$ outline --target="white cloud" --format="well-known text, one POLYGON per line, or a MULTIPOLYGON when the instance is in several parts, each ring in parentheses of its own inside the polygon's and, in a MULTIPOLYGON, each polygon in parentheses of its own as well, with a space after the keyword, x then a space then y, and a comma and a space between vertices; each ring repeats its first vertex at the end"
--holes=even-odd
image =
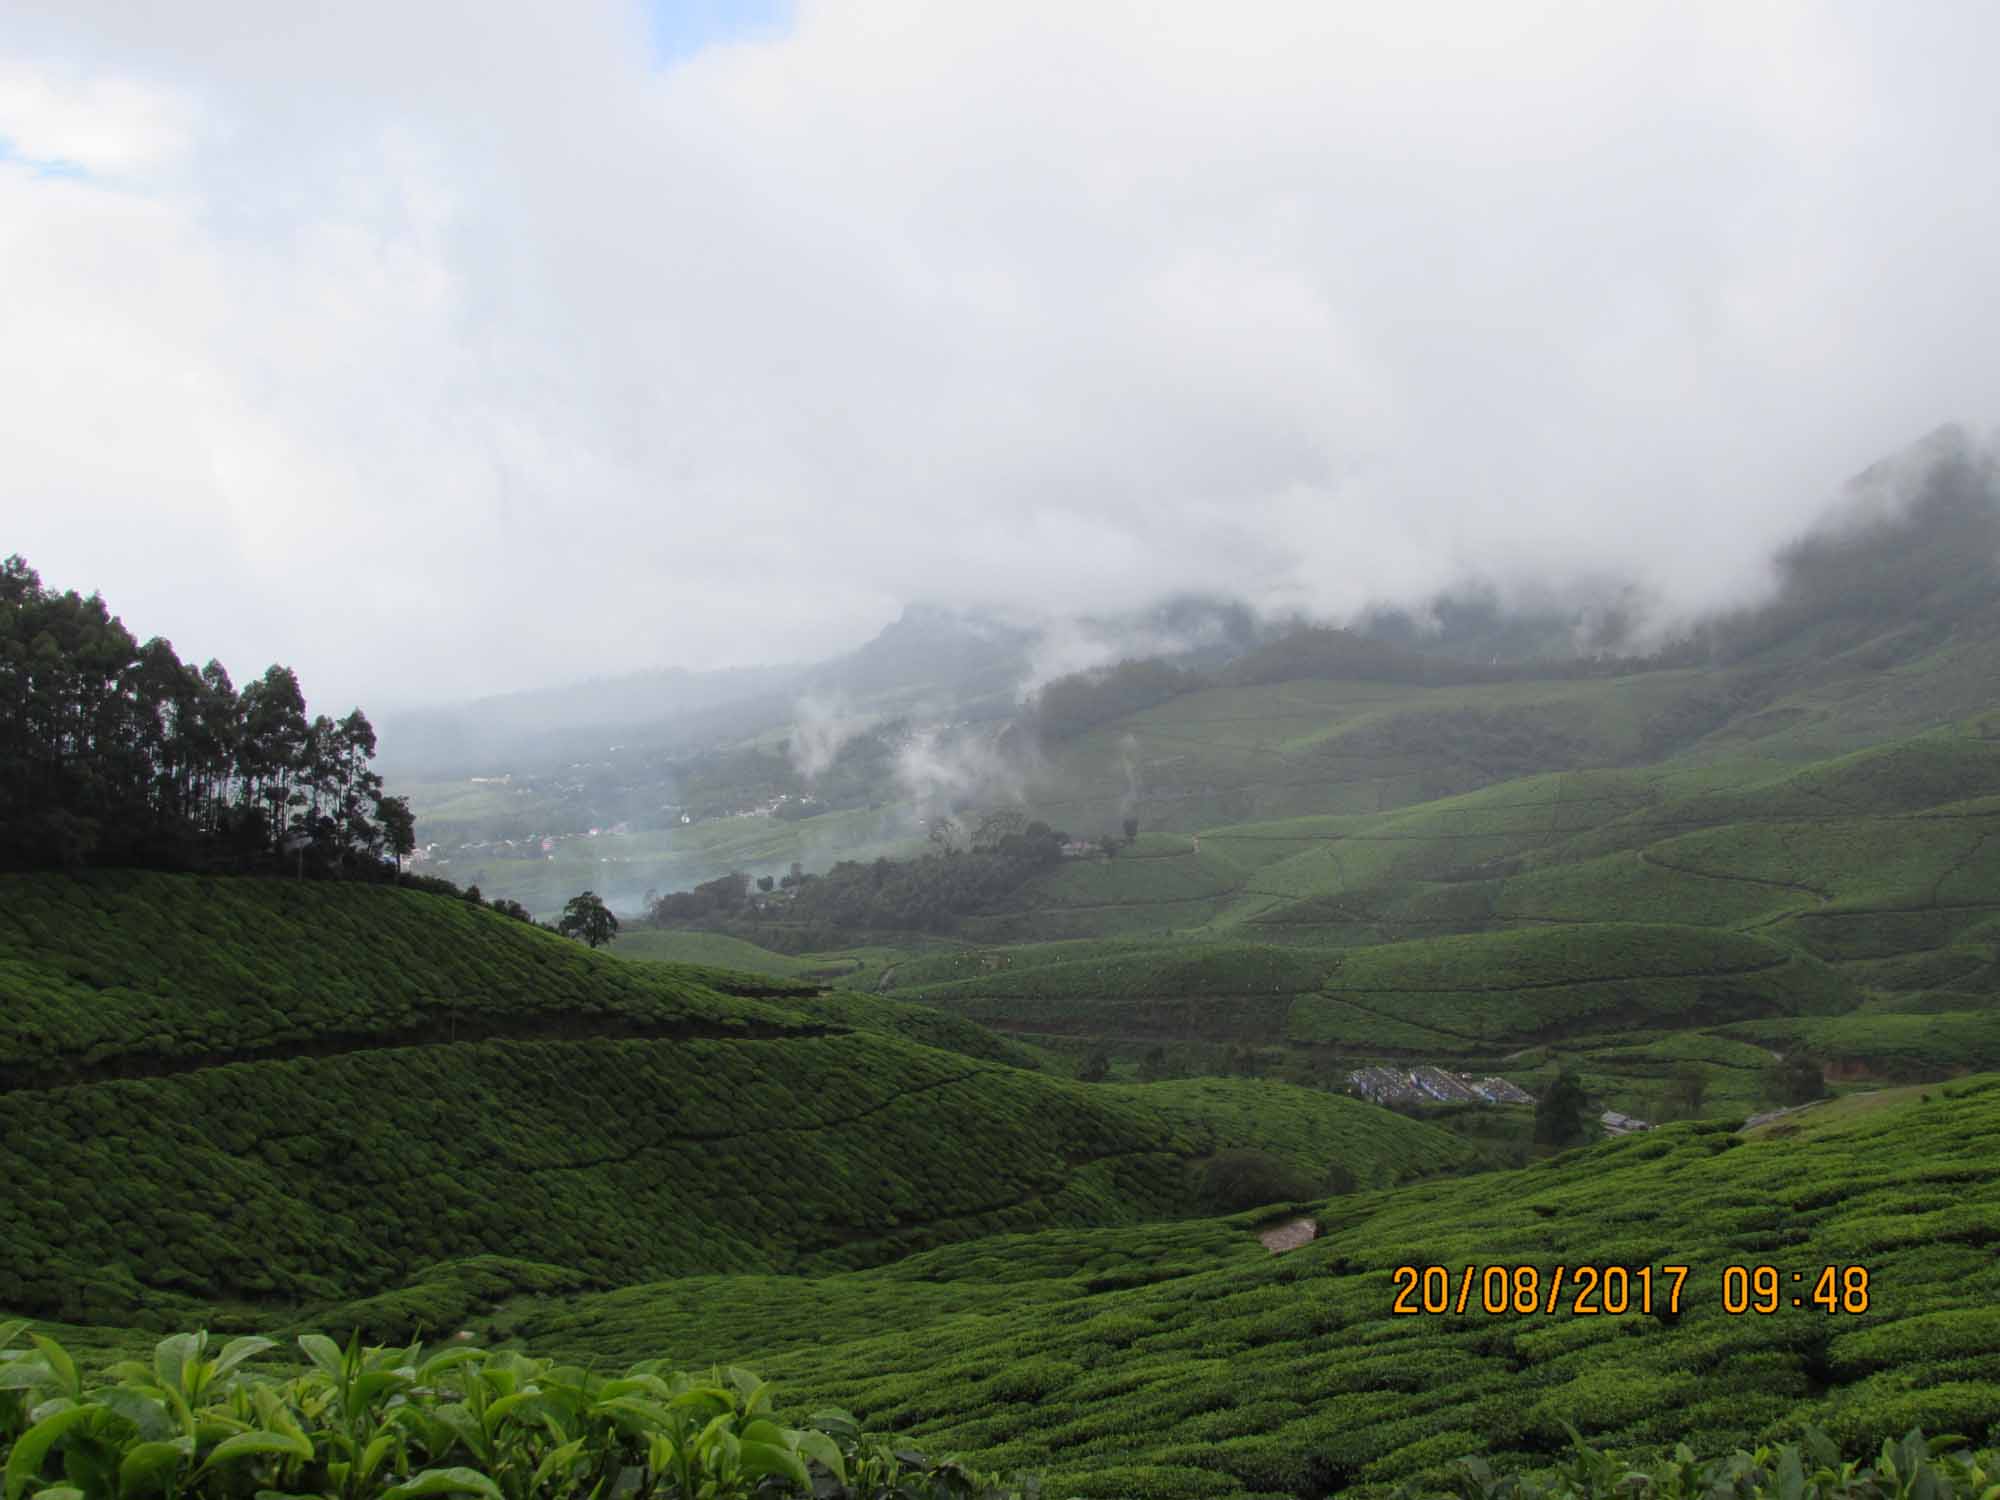
POLYGON ((2000 213, 1984 186, 1993 14, 1971 2, 1921 8, 1882 26, 1872 8, 1794 3, 1115 4, 1026 0, 1005 7, 803 2, 792 26, 657 67, 638 5, 351 5, 294 14, 219 0, 162 8, 71 0, 22 6, 0 60, 0 275, 8 287, 0 414, 12 538, 52 583, 100 588, 133 625, 247 673, 278 657, 331 699, 461 695, 629 664, 805 659, 856 641, 912 597, 1100 611, 1186 588, 1335 611, 1430 589, 1464 571, 1580 577, 1628 572, 1676 609, 1756 588, 1764 555, 1854 469, 1948 417, 1990 422, 2000 349, 1986 263, 2000 213))
POLYGON ((193 132, 194 112, 188 101, 176 93, 116 74, 79 75, 62 68, 34 68, 0 59, 0 142, 13 155, 44 171, 52 169, 111 176, 161 169, 173 163, 187 149, 193 132))

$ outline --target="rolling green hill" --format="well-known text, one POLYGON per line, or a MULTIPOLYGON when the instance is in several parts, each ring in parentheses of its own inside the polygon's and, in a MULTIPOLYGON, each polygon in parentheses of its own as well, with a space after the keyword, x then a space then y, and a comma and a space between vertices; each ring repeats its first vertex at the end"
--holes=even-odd
POLYGON ((1291 1011, 1287 1034, 1296 1042, 1398 1052, 1491 1054, 1502 1048, 1542 1045, 1613 1031, 1694 1029, 1761 1017, 1838 1010, 1854 1001, 1827 966, 1752 936, 1674 927, 1602 922, 1559 929, 1439 938, 1348 951, 1320 994, 1300 1001, 1291 1011))
MULTIPOLYGON (((1755 1107, 1763 1068, 1786 1045, 1845 1059, 1910 1018, 1874 1010, 1847 1016, 1869 1002, 1839 967, 1760 935, 1659 924, 1577 922, 1347 948, 1315 948, 1201 940, 1076 942, 964 951, 897 966, 895 994, 1034 1043, 1096 1043, 1129 1058, 1161 1044, 1255 1048, 1267 1067, 1327 1083, 1364 1062, 1430 1063, 1503 1076, 1537 1092, 1566 1059, 1606 1106, 1656 1119, 1661 1086, 1680 1064, 1694 1062, 1708 1075, 1709 1101, 1716 1109, 1755 1107)), ((1916 1032, 1905 1029, 1877 1054, 1888 1077, 1937 1076, 1979 1062, 1988 1028, 1969 1015, 1929 1073, 1912 1072, 1916 1032)), ((1944 1008, 1981 1002, 1944 994, 1944 1008)), ((1960 983, 1976 982, 1962 967, 1952 975, 1960 983)))
MULTIPOLYGON (((955 904, 858 900, 827 919, 789 883, 713 918, 730 932, 631 931, 602 955, 469 902, 375 886, 112 873, 0 880, 0 1309, 99 1325, 319 1326, 389 1338, 464 1326, 586 1359, 753 1362, 802 1402, 852 1405, 871 1423, 1093 1496, 1312 1497, 1441 1479, 1460 1454, 1546 1467, 1574 1426, 1625 1451, 1755 1444, 1819 1421, 1849 1445, 1926 1429, 2000 1435, 2000 1272, 2000 777, 1998 508, 1946 473, 1903 519, 1810 537, 1780 560, 1781 595, 1651 661, 1524 663, 1373 647, 1346 632, 1306 631, 1199 674, 1140 669, 1158 690, 1103 705, 1083 680, 1020 773, 1025 813, 1087 839, 1140 825, 1112 856, 1039 833, 1048 855, 991 884, 946 879, 976 865, 851 866, 837 887, 971 891, 955 904), (1464 1106, 1421 1122, 1329 1091, 1362 1062, 1436 1063, 1540 1088, 1567 1068, 1598 1110, 1695 1119, 1527 1162, 1530 1112, 1464 1106), (1455 1289, 1466 1267, 1690 1266, 1683 1307, 1633 1313, 1393 1312, 1397 1266, 1455 1289), (1314 1243, 1274 1259, 1256 1235, 1299 1204, 1206 1219, 1204 1173, 1244 1148, 1329 1189, 1314 1243), (1737 1132, 1802 1065, 1842 1096, 1737 1132), (1777 1267, 1779 1304, 1764 1313, 1722 1307, 1728 1265, 1777 1267), (1866 1269, 1868 1311, 1809 1305, 1823 1266, 1844 1296, 1866 1269), (909 919, 924 933, 847 929, 909 919)), ((579 833, 551 861, 514 860, 547 899, 729 865, 783 868, 808 849, 877 853, 915 841, 905 813, 860 784, 843 811, 579 833)), ((522 798, 452 790, 474 822, 522 798)), ((737 757, 768 772, 789 764, 769 742, 737 757)))
POLYGON ((830 1277, 689 1279, 576 1298, 516 1300, 494 1314, 505 1330, 580 1357, 710 1354, 755 1362, 803 1400, 837 1399, 935 1450, 964 1447, 991 1464, 1043 1468, 1057 1491, 1110 1498, 1363 1494, 1417 1478, 1442 1483, 1456 1457, 1481 1453, 1501 1468, 1545 1467, 1567 1448, 1566 1422, 1626 1457, 1662 1452, 1684 1438, 1704 1454, 1793 1434, 1811 1420, 1849 1445, 1871 1447, 1916 1425, 1984 1440, 2000 1431, 2000 1261, 2000 1077, 1887 1096, 1878 1109, 1826 1106, 1744 1137, 1717 1123, 1684 1125, 1567 1154, 1528 1169, 1336 1199, 1321 1210, 1322 1236, 1275 1258, 1251 1234, 1258 1218, 1008 1237, 941 1249, 880 1269, 830 1277), (1536 1268, 1535 1313, 1482 1311, 1487 1266, 1536 1268), (1577 1267, 1628 1267, 1626 1312, 1577 1313, 1577 1267), (1725 1306, 1728 1266, 1777 1268, 1774 1311, 1725 1306), (1445 1312, 1397 1314, 1397 1267, 1437 1268, 1445 1312), (1811 1300, 1822 1267, 1835 1267, 1835 1306, 1859 1305, 1850 1267, 1867 1271, 1867 1312, 1821 1310, 1811 1300), (1689 1267, 1675 1313, 1661 1267, 1689 1267), (1655 1271, 1652 1312, 1639 1308, 1638 1267, 1655 1271), (1465 1267, 1478 1267, 1463 1314, 1454 1310, 1465 1267), (1557 1267, 1568 1289, 1545 1310, 1557 1267))
POLYGON ((1100 1037, 1271 1041, 1283 1037, 1285 1017, 1295 996, 1313 991, 1338 962, 1336 955, 1250 944, 1189 943, 1143 945, 1048 945, 992 954, 995 967, 982 976, 904 987, 905 976, 939 972, 968 960, 936 960, 898 970, 896 993, 1004 1030, 1100 1037))
POLYGON ((571 1268, 598 1286, 664 1274, 862 1265, 954 1239, 1061 1224, 1125 1223, 1195 1211, 1198 1163, 1224 1148, 1257 1147, 1376 1180, 1465 1165, 1474 1155, 1458 1137, 1342 1099, 1248 1080, 1192 1091, 1080 1086, 1005 1064, 1005 1044, 921 1007, 604 955, 460 901, 376 887, 146 875, 9 878, 0 951, 8 998, 0 1099, 0 1306, 76 1320, 163 1319, 206 1304, 309 1305, 387 1290, 435 1262, 494 1251, 571 1268), (983 1057, 910 1040, 912 1034, 985 1052, 983 1057))
POLYGON ((1016 909, 966 923, 979 945, 894 966, 896 991, 1022 1037, 1314 1044, 1392 1056, 1460 1056, 1486 1064, 1523 1047, 1579 1047, 1610 1059, 1592 1035, 1612 1028, 1671 1033, 1783 1016, 1865 1011, 1879 1019, 1773 1029, 1773 1042, 1818 1045, 1850 1072, 1873 1038, 1892 1078, 1913 1076, 1922 1025, 1882 1016, 1957 1015, 1927 1077, 2000 1062, 1981 1042, 2000 964, 2000 725, 1985 714, 1920 735, 1802 765, 1693 761, 1536 775, 1381 813, 1328 813, 1147 836, 1112 859, 1079 859, 1027 886, 1016 909), (1451 952, 1466 956, 1460 977, 1423 982, 1408 976, 1451 952), (1500 996, 1537 983, 1520 964, 1555 964, 1531 1005, 1500 996), (1614 952, 1644 938, 1648 956, 1634 969, 1614 952), (1573 956, 1596 952, 1590 973, 1562 973, 1573 956), (1255 983, 1203 965, 1222 963, 1241 974, 1289 975, 1255 983))
POLYGON ((610 944, 611 951, 623 957, 725 968, 740 972, 766 974, 782 978, 815 977, 824 966, 809 959, 778 953, 723 933, 675 931, 630 926, 610 944))

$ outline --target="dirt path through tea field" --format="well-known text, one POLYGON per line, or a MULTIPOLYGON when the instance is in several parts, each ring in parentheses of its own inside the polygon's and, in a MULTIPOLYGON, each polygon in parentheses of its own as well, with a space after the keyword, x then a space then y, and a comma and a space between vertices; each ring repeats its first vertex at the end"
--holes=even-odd
POLYGON ((1316 1220, 1308 1217, 1301 1217, 1259 1232, 1259 1240, 1274 1254, 1280 1254, 1299 1247, 1312 1241, 1318 1236, 1319 1226, 1316 1220))

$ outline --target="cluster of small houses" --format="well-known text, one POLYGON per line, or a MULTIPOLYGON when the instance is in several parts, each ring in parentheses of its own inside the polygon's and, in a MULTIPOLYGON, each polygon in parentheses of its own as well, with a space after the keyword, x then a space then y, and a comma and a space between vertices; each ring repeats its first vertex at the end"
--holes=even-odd
MULTIPOLYGON (((1367 1101, 1382 1105, 1407 1104, 1447 1104, 1532 1105, 1535 1101, 1531 1094, 1503 1078, 1456 1073, 1428 1065, 1409 1069, 1373 1067, 1354 1070, 1346 1076, 1351 1091, 1367 1101)), ((1604 1111, 1598 1119, 1608 1134, 1621 1135, 1652 1128, 1649 1122, 1613 1111, 1604 1111)))

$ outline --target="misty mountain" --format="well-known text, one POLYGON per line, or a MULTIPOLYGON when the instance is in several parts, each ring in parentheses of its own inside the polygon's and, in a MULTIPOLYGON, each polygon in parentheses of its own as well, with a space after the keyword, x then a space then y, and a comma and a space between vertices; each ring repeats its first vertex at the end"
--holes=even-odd
POLYGON ((802 698, 838 701, 879 718, 923 706, 942 712, 985 700, 989 712, 1009 712, 1037 632, 983 615, 917 603, 861 647, 821 662, 696 672, 675 668, 652 669, 385 716, 382 731, 386 761, 401 774, 443 776, 483 774, 601 755, 614 743, 633 753, 684 754, 788 727, 802 698))
POLYGON ((1820 522, 1775 557, 1780 590, 1769 604, 1704 622, 1694 636, 1714 660, 1738 662, 1761 657, 1881 670, 1906 664, 1949 642, 2000 639, 2000 471, 1991 452, 1957 426, 1946 426, 1858 475, 1820 522))
POLYGON ((855 650, 807 669, 801 676, 800 689, 820 696, 842 698, 876 712, 888 712, 926 702, 939 711, 984 703, 990 711, 1009 712, 1039 632, 1032 627, 1006 622, 981 611, 963 611, 933 603, 914 603, 870 641, 855 650))
POLYGON ((1471 582, 1435 597, 1420 607, 1379 606, 1354 621, 1355 633, 1410 652, 1462 662, 1500 664, 1566 660, 1625 647, 1641 607, 1629 584, 1609 583, 1581 598, 1559 600, 1552 597, 1508 598, 1490 583, 1471 582))
POLYGON ((655 669, 494 696, 464 703, 383 714, 379 727, 384 761, 396 774, 415 777, 481 774, 504 770, 521 761, 552 762, 605 750, 608 737, 629 737, 654 749, 751 734, 783 721, 806 670, 794 664, 698 672, 675 668, 655 669))
POLYGON ((383 759, 396 774, 417 778, 480 775, 601 755, 615 742, 628 752, 680 755, 790 727, 802 701, 838 705, 854 715, 877 720, 900 716, 1006 719, 1018 713, 1024 694, 1051 676, 1125 659, 1164 659, 1195 668, 1221 665, 1252 648, 1270 633, 1246 604, 1179 595, 1140 611, 1052 620, 1016 619, 929 602, 913 603, 864 645, 821 662, 696 672, 675 668, 653 669, 383 716, 383 759))

